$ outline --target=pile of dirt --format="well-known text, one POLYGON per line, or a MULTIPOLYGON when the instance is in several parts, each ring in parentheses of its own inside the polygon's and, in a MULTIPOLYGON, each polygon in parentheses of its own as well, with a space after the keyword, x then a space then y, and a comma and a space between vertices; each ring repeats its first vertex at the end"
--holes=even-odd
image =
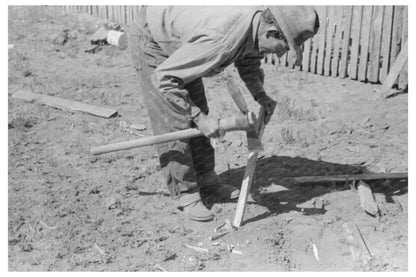
MULTIPOLYGON (((103 22, 87 15, 63 14, 57 7, 9 7, 9 40, 15 47, 9 50, 8 100, 9 200, 8 225, 9 251, 9 270, 16 271, 257 271, 407 271, 408 243, 407 181, 376 180, 368 182, 377 198, 381 213, 375 218, 361 210, 359 197, 353 183, 286 184, 279 181, 284 177, 291 176, 407 172, 408 148, 407 94, 383 100, 376 91, 379 86, 345 79, 329 78, 265 64, 265 89, 278 103, 278 108, 265 131, 263 140, 265 149, 258 162, 252 192, 254 201, 248 204, 243 227, 214 241, 209 241, 216 227, 234 216, 236 203, 207 199, 206 203, 216 215, 217 221, 206 223, 191 222, 178 213, 160 176, 157 154, 152 147, 148 147, 94 157, 89 154, 89 147, 152 135, 150 123, 127 52, 108 45, 95 54, 84 52, 89 36, 101 26, 103 22), (35 93, 55 96, 118 110, 119 117, 107 119, 81 113, 72 113, 14 99, 9 96, 20 88, 28 88, 35 93), (58 43, 59 34, 66 34, 65 43, 58 43), (133 123, 142 128, 130 128, 133 123)), ((216 169, 225 182, 240 187, 247 160, 246 140, 243 133, 231 133, 216 142, 216 169)), ((228 117, 239 112, 227 91, 223 75, 204 80, 211 112, 221 117, 228 117)), ((259 107, 244 89, 250 110, 257 111, 259 107)))

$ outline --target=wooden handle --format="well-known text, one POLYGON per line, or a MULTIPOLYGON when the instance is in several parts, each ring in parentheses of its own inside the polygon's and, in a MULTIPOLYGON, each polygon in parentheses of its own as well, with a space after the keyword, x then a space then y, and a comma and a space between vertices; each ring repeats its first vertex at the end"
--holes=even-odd
MULTIPOLYGON (((97 155, 107 153, 135 148, 168 142, 183 139, 195 137, 203 135, 201 131, 195 128, 191 128, 193 129, 188 129, 160 135, 133 140, 100 146, 90 148, 90 154, 97 155)), ((219 120, 220 129, 226 132, 231 131, 242 130, 246 130, 251 127, 255 125, 256 121, 254 113, 249 113, 245 116, 239 116, 226 119, 219 120)))

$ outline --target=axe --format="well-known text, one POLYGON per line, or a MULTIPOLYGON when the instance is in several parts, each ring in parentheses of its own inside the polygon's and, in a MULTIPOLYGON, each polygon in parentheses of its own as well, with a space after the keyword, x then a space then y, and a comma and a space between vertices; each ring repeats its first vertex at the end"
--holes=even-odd
MULTIPOLYGON (((249 113, 247 105, 239 87, 231 75, 228 76, 227 87, 228 91, 231 96, 243 115, 245 115, 249 113)), ((249 153, 253 152, 258 153, 264 151, 262 144, 259 138, 258 130, 258 126, 254 126, 246 131, 247 136, 247 141, 249 153)))
MULTIPOLYGON (((157 144, 164 143, 172 141, 200 136, 204 135, 199 129, 195 128, 191 128, 183 130, 139 139, 111 144, 100 146, 92 147, 90 150, 91 154, 96 155, 135 148, 157 144)), ((224 119, 219 119, 219 127, 223 132, 243 130, 249 133, 250 131, 251 136, 256 135, 255 128, 257 124, 257 120, 255 114, 251 112, 247 112, 246 114, 224 119), (251 132, 255 132, 252 135, 251 132)), ((251 143, 249 140, 248 144, 250 147, 251 143)), ((250 139, 254 139, 254 137, 250 137, 250 139)))

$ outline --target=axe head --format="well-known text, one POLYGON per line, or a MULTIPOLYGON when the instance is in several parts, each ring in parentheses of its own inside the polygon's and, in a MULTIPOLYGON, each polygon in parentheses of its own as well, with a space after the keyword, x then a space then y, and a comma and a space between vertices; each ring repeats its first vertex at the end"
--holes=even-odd
POLYGON ((249 121, 253 120, 255 124, 249 124, 253 127, 249 128, 246 132, 247 136, 247 143, 249 152, 253 152, 258 153, 264 151, 264 149, 259 137, 259 134, 257 126, 259 125, 255 116, 254 113, 248 113, 251 114, 251 119, 249 116, 249 121))

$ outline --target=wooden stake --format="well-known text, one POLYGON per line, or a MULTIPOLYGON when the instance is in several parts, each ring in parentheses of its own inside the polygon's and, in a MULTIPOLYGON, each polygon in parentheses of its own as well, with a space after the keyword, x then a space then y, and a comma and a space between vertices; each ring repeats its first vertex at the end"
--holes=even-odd
MULTIPOLYGON (((240 228, 244 215, 245 207, 250 190, 254 175, 258 154, 258 152, 249 152, 247 164, 240 192, 239 198, 237 206, 233 223, 233 227, 240 228)), ((261 140, 264 130, 265 125, 264 124, 265 111, 263 107, 260 110, 258 118, 259 125, 258 128, 258 136, 259 140, 261 140)))

